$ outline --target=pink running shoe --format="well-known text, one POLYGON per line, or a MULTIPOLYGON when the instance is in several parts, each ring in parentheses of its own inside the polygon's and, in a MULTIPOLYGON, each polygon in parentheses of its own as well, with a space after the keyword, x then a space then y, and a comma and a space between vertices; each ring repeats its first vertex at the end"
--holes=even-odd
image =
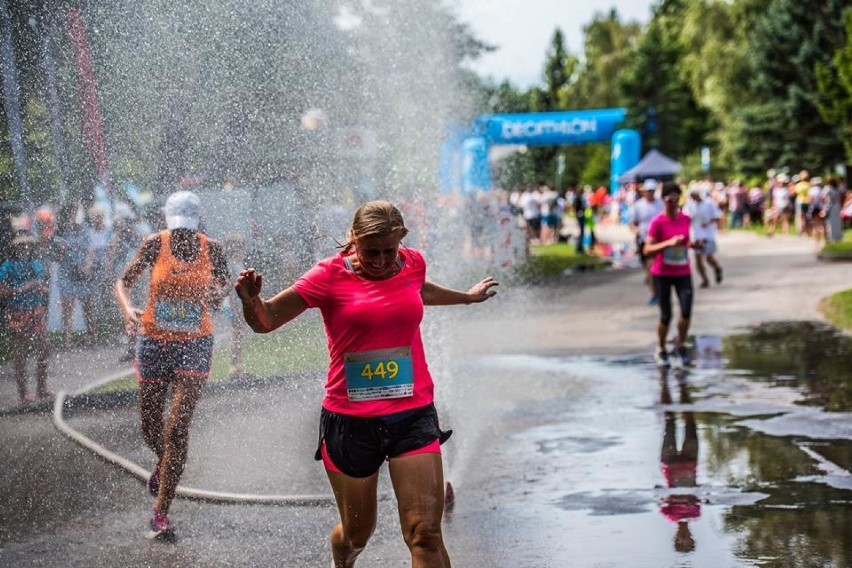
POLYGON ((150 526, 150 530, 147 537, 151 539, 174 537, 174 527, 169 521, 166 515, 159 511, 155 510, 153 518, 149 522, 150 526))

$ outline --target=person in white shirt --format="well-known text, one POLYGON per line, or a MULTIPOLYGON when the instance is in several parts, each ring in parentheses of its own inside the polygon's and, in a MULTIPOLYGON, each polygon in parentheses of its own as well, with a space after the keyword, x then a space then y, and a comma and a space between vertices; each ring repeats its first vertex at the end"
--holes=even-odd
POLYGON ((541 202, 541 194, 537 188, 526 188, 520 198, 520 204, 527 227, 529 241, 534 244, 538 244, 541 239, 541 227, 542 223, 541 202))
POLYGON ((777 226, 780 221, 782 228, 782 233, 785 235, 789 234, 790 222, 793 217, 793 211, 790 199, 791 192, 795 187, 788 187, 789 179, 785 176, 783 177, 779 176, 776 180, 770 195, 771 197, 771 207, 772 211, 767 228, 767 236, 770 237, 774 235, 777 226))
POLYGON ((548 186, 542 186, 540 190, 541 240, 541 244, 552 244, 557 242, 558 214, 558 209, 557 200, 560 198, 558 192, 548 186))
POLYGON ((649 272, 650 265, 653 261, 653 256, 648 256, 643 253, 644 244, 647 240, 648 230, 652 219, 664 211, 663 200, 656 196, 657 182, 651 178, 642 183, 642 198, 637 200, 633 203, 629 226, 635 235, 637 251, 645 273, 645 283, 648 287, 650 292, 649 304, 656 304, 658 300, 653 282, 649 272))
POLYGON ((716 233, 722 214, 717 204, 711 200, 705 199, 700 188, 692 187, 690 194, 691 198, 686 205, 686 212, 691 220, 692 239, 701 246, 694 248, 697 271, 701 279, 700 289, 709 287, 709 281, 704 264, 705 260, 714 270, 716 283, 720 284, 723 279, 723 269, 715 257, 717 251, 716 238, 716 233))

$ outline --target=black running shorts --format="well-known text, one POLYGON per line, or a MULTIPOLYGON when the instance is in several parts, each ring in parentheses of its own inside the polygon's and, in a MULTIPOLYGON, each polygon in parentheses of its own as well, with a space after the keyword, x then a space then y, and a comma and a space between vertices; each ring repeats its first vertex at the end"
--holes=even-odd
POLYGON ((319 441, 315 455, 316 460, 322 460, 322 446, 324 441, 328 456, 336 467, 347 476, 358 478, 368 477, 377 471, 385 460, 428 446, 438 440, 443 444, 450 436, 452 431, 443 432, 440 428, 437 412, 433 403, 429 405, 395 414, 371 418, 352 417, 322 409, 319 433, 319 441))

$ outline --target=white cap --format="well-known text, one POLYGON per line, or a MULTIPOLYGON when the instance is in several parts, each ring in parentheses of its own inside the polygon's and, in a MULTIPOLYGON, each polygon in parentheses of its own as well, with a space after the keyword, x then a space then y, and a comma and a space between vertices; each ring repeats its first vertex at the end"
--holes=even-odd
POLYGON ((190 191, 179 191, 169 196, 163 208, 166 220, 167 227, 169 230, 182 228, 194 230, 198 230, 200 211, 200 201, 198 196, 194 193, 190 191))
POLYGON ((643 190, 656 190, 658 185, 656 180, 652 179, 645 179, 642 186, 643 190))

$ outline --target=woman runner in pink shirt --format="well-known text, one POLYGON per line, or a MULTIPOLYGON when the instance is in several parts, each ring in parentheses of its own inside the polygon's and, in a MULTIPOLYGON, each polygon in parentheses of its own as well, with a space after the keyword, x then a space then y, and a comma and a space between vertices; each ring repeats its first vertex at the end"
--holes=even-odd
POLYGON ((319 441, 315 458, 323 461, 339 509, 340 521, 330 533, 334 567, 351 568, 375 529, 377 510, 378 470, 386 460, 397 500, 402 531, 411 554, 412 567, 450 567, 449 557, 443 543, 441 522, 444 506, 444 486, 440 446, 450 435, 440 430, 433 399, 433 383, 425 358, 420 329, 424 306, 480 303, 495 295, 497 282, 489 276, 465 292, 441 287, 426 280, 426 264, 420 252, 400 245, 407 232, 400 210, 387 201, 374 201, 361 206, 356 212, 343 251, 322 261, 268 301, 261 298, 262 276, 252 268, 241 271, 234 288, 242 301, 245 319, 254 332, 265 333, 277 329, 311 307, 321 311, 326 330, 330 361, 321 415, 319 441))
POLYGON ((683 366, 691 365, 691 358, 685 344, 690 324, 694 290, 691 277, 691 269, 688 248, 701 248, 702 241, 690 242, 690 217, 679 210, 680 188, 675 182, 668 182, 663 187, 662 194, 665 210, 651 221, 648 231, 648 237, 644 246, 644 254, 655 257, 650 269, 659 302, 660 316, 657 328, 658 348, 655 354, 655 361, 662 366, 670 365, 669 355, 666 349, 666 342, 672 316, 671 289, 676 291, 680 307, 680 317, 677 323, 677 335, 675 353, 683 366))

